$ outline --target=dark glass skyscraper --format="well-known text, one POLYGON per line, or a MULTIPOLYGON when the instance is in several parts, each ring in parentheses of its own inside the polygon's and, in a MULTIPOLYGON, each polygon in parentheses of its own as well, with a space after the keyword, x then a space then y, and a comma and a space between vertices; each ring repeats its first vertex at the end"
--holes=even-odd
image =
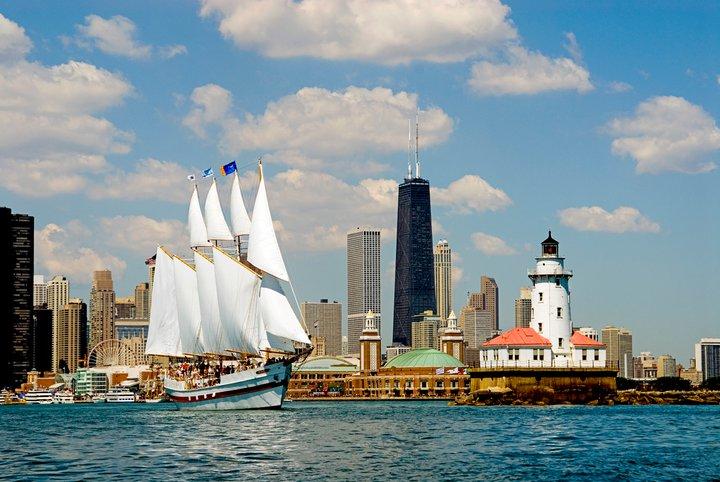
POLYGON ((430 188, 428 181, 418 177, 408 178, 399 186, 397 228, 393 333, 393 344, 410 345, 412 317, 426 310, 436 311, 433 245, 431 215, 430 188))
POLYGON ((0 207, 0 387, 15 387, 25 380, 26 374, 31 368, 31 341, 30 332, 32 319, 33 287, 33 261, 34 217, 23 214, 13 214, 9 208, 0 207))

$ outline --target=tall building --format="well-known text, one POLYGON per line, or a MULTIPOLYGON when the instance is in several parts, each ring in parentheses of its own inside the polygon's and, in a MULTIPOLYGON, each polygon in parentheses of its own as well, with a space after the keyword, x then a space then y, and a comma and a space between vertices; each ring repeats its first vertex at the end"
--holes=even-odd
POLYGON ((324 346, 326 355, 338 356, 342 354, 342 325, 342 304, 336 301, 329 303, 327 299, 321 299, 320 302, 303 302, 301 305, 301 312, 313 340, 319 340, 324 346))
POLYGON ((66 373, 72 373, 76 371, 78 367, 79 360, 84 357, 83 348, 84 327, 87 326, 87 306, 81 299, 75 298, 70 300, 59 312, 58 336, 58 366, 55 367, 58 371, 66 373))
POLYGON ((112 273, 108 270, 93 271, 93 277, 90 296, 90 321, 89 348, 91 349, 99 343, 113 338, 114 334, 115 294, 113 287, 112 273))
POLYGON ((522 287, 520 290, 520 294, 519 298, 515 300, 514 304, 515 308, 515 327, 526 328, 530 326, 531 316, 531 311, 532 303, 531 298, 532 288, 528 287, 522 287))
POLYGON ((146 259, 145 263, 148 268, 148 291, 149 289, 148 298, 148 303, 147 307, 148 311, 148 319, 152 303, 152 296, 154 276, 155 271, 156 253, 148 259, 146 259))
POLYGON ((494 327, 494 320, 491 312, 484 309, 477 309, 470 306, 465 306, 461 312, 461 325, 465 340, 469 348, 480 348, 483 343, 493 337, 497 332, 494 327))
POLYGON ((421 179, 416 171, 415 177, 408 176, 399 187, 396 241, 395 276, 393 325, 393 344, 408 345, 411 341, 411 325, 413 316, 420 314, 428 310, 437 312, 435 289, 430 190, 429 180, 421 179))
POLYGON ((59 337, 59 322, 60 310, 65 307, 69 300, 69 292, 70 288, 68 279, 64 276, 59 275, 53 277, 47 286, 47 304, 52 313, 52 370, 57 370, 60 358, 58 357, 59 337))
POLYGON ((491 278, 487 276, 481 276, 481 291, 484 305, 483 308, 491 313, 495 330, 499 330, 499 293, 498 286, 494 278, 491 278))
POLYGON ((348 353, 354 354, 359 352, 359 339, 364 328, 366 313, 371 310, 376 318, 376 326, 381 327, 380 246, 380 231, 375 229, 368 229, 358 228, 347 233, 347 317, 348 353))
POLYGON ((696 370, 700 372, 702 381, 712 378, 720 377, 720 338, 702 338, 695 346, 695 350, 696 370))
POLYGON ((675 358, 669 355, 661 355, 657 357, 657 378, 666 377, 675 377, 679 376, 678 372, 677 365, 675 358))
POLYGON ((47 303, 33 307, 32 321, 30 333, 31 333, 31 368, 40 372, 53 371, 52 360, 52 311, 47 308, 47 303))
POLYGON ((439 345, 438 340, 438 331, 440 327, 440 316, 434 315, 432 311, 428 310, 421 314, 414 316, 411 331, 411 345, 413 349, 431 348, 436 350, 439 345))
POLYGON ((447 240, 441 240, 435 245, 434 252, 434 271, 437 314, 439 315, 444 327, 452 308, 453 293, 452 280, 452 254, 451 249, 447 240))
POLYGON ((47 303, 47 286, 43 275, 33 275, 33 306, 41 306, 47 303))
POLYGON ((607 326, 601 331, 602 342, 607 348, 607 357, 608 367, 618 369, 619 376, 626 378, 633 378, 633 358, 632 335, 629 330, 612 326, 607 326))
POLYGON ((381 338, 377 322, 377 318, 371 310, 366 315, 364 328, 360 338, 360 370, 373 373, 377 372, 382 364, 381 353, 381 338))
POLYGON ((136 312, 135 301, 134 297, 118 297, 115 301, 115 318, 130 319, 136 318, 136 312))
POLYGON ((134 293, 135 317, 139 319, 149 319, 149 308, 150 290, 149 283, 145 282, 136 285, 134 293))
POLYGON ((0 210, 0 387, 15 387, 24 381, 27 373, 31 368, 31 338, 30 334, 32 319, 33 297, 34 231, 34 217, 24 214, 13 214, 9 208, 3 207, 0 210))

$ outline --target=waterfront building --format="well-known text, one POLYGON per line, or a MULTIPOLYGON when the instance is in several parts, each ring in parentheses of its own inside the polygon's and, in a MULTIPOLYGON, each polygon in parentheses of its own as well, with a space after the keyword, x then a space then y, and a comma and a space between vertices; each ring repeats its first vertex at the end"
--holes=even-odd
POLYGON ((428 348, 438 348, 438 331, 441 325, 441 318, 428 310, 413 317, 413 321, 411 329, 411 345, 413 349, 428 348))
POLYGON ((47 286, 44 275, 33 275, 33 306, 39 306, 47 304, 47 286))
POLYGON ((607 359, 609 367, 617 369, 620 377, 630 378, 634 375, 632 361, 633 357, 632 338, 632 334, 628 329, 611 326, 607 326, 601 330, 602 343, 607 346, 607 359))
MULTIPOLYGON (((364 328, 366 312, 371 311, 375 314, 377 327, 381 327, 381 298, 380 231, 372 228, 357 228, 347 233, 347 322, 348 352, 354 354, 359 353, 359 339, 364 328)), ((330 354, 340 354, 340 352, 330 352, 330 354)))
POLYGON ((589 338, 578 331, 573 331, 570 311, 569 280, 574 274, 564 266, 564 258, 559 256, 559 244, 549 232, 548 237, 541 244, 541 254, 536 259, 536 267, 527 273, 533 284, 530 328, 515 327, 480 345, 480 366, 487 367, 575 367, 586 368, 605 367, 606 359, 606 350, 605 345, 589 338))
POLYGON ((393 324, 393 344, 409 345, 411 341, 413 316, 428 310, 437 313, 435 290, 431 212, 430 183, 419 176, 419 163, 416 155, 416 171, 414 177, 410 169, 403 183, 399 184, 396 239, 395 278, 393 324))
POLYGON ((58 351, 59 341, 58 335, 59 321, 60 310, 65 307, 69 300, 69 293, 70 287, 68 279, 64 276, 58 275, 53 277, 47 285, 47 298, 48 308, 52 313, 52 369, 56 371, 59 363, 58 351))
POLYGON ((149 328, 149 320, 136 318, 134 319, 116 319, 114 324, 115 332, 114 337, 122 341, 131 348, 135 355, 138 364, 148 363, 149 357, 145 355, 146 342, 149 328))
POLYGON ((87 306, 80 298, 73 298, 59 311, 58 322, 58 332, 57 349, 58 365, 52 368, 62 373, 72 373, 76 371, 79 365, 79 361, 86 355, 86 344, 82 342, 86 335, 87 317, 87 306))
POLYGON ((360 369, 365 372, 376 373, 382 364, 381 345, 381 337, 377 323, 377 319, 372 311, 368 311, 365 320, 365 326, 359 340, 360 344, 360 369))
POLYGON ((639 379, 654 379, 658 377, 658 369, 657 358, 650 352, 641 352, 640 356, 632 358, 633 372, 632 378, 639 379))
POLYGON ((35 370, 41 372, 52 371, 52 311, 44 304, 33 307, 32 320, 30 333, 31 343, 30 347, 31 351, 31 361, 30 366, 35 370))
POLYGON ((346 386, 345 379, 360 370, 358 359, 352 358, 327 356, 309 357, 293 368, 293 373, 290 380, 286 397, 292 399, 321 396, 326 397, 338 397, 344 395, 346 386))
POLYGON ((596 341, 600 341, 600 337, 598 332, 597 329, 590 327, 580 327, 577 331, 591 339, 596 341))
POLYGON ((697 370, 695 358, 690 358, 690 366, 687 370, 681 365, 679 365, 679 374, 680 378, 689 380, 693 386, 699 386, 702 382, 702 374, 697 370))
POLYGON ((526 328, 530 326, 531 316, 531 309, 532 303, 531 298, 532 288, 528 287, 522 287, 520 290, 520 294, 519 298, 515 300, 514 304, 515 308, 515 327, 526 328))
POLYGON ((108 270, 93 271, 93 276, 90 297, 90 324, 89 345, 90 349, 103 341, 113 339, 114 333, 115 293, 113 287, 112 273, 108 270))
POLYGON ((149 304, 150 292, 149 283, 143 282, 136 285, 134 292, 134 299, 135 317, 139 319, 149 319, 149 304))
POLYGON ((712 378, 720 377, 720 338, 702 338, 695 346, 695 352, 696 368, 701 374, 702 381, 712 378))
POLYGON ((661 355, 657 357, 657 378, 666 377, 677 377, 678 375, 677 364, 675 358, 669 355, 661 355))
POLYGON ((459 360, 447 354, 433 348, 425 348, 407 352, 390 360, 374 374, 363 372, 345 378, 346 386, 346 392, 352 396, 377 399, 390 398, 452 398, 468 391, 469 379, 465 372, 465 365, 459 360))
POLYGON ((465 361, 465 345, 463 333, 457 326, 457 318, 453 310, 451 311, 447 319, 447 326, 441 329, 439 338, 440 350, 441 351, 450 355, 464 363, 465 361))
POLYGON ((136 317, 136 312, 135 301, 134 297, 117 297, 115 303, 115 314, 114 318, 131 319, 136 317))
POLYGON ((74 383, 74 390, 75 396, 83 397, 106 393, 109 387, 109 380, 106 373, 97 369, 80 368, 75 372, 74 383))
POLYGON ((453 291, 452 280, 452 252, 447 240, 441 240, 435 245, 434 252, 434 266, 435 288, 437 313, 441 320, 441 324, 444 328, 449 315, 452 310, 453 291))
POLYGON ((31 368, 30 332, 32 320, 33 296, 34 234, 34 218, 26 214, 13 214, 10 208, 0 207, 0 387, 17 387, 26 379, 26 374, 31 368))
MULTIPOLYGON (((301 304, 301 311, 302 317, 307 325, 310 334, 313 340, 320 340, 324 348, 324 355, 336 356, 342 354, 342 336, 341 332, 342 328, 342 305, 338 301, 328 302, 328 299, 322 299, 318 302, 310 302, 306 301, 301 304)), ((317 351, 314 356, 321 355, 317 351)))
POLYGON ((389 361, 397 356, 401 355, 408 352, 412 350, 412 347, 408 346, 400 345, 390 346, 386 347, 386 361, 390 362, 389 361))

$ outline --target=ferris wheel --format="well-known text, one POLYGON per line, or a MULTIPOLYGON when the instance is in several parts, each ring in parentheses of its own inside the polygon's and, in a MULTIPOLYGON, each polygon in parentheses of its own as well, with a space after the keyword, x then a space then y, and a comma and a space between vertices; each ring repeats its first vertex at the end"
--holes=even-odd
POLYGON ((138 357, 132 346, 122 340, 116 339, 111 339, 100 342, 93 347, 88 356, 88 367, 95 367, 121 365, 126 366, 135 366, 138 362, 138 357))

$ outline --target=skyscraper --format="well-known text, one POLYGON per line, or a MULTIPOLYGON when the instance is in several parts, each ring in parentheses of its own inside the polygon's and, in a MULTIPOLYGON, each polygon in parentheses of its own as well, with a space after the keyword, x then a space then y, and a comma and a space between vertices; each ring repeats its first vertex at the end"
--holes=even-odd
POLYGON ((31 368, 41 372, 52 371, 52 311, 48 309, 46 303, 33 307, 31 330, 31 368))
POLYGON ((394 305, 393 322, 393 344, 409 345, 411 341, 411 329, 412 317, 428 310, 437 312, 435 289, 430 190, 429 180, 421 179, 416 171, 416 177, 407 177, 399 187, 396 244, 394 305))
POLYGON ((491 314, 494 326, 494 330, 499 330, 499 292, 497 283, 494 279, 483 275, 481 278, 481 291, 483 298, 483 308, 489 311, 491 314))
POLYGON ((139 319, 149 319, 149 306, 150 292, 149 283, 145 282, 136 285, 134 293, 135 317, 139 319))
POLYGON ((135 304, 134 297, 118 297, 115 301, 115 318, 130 319, 136 318, 136 309, 135 304))
POLYGON ((52 370, 57 370, 60 359, 58 355, 59 339, 59 320, 60 310, 69 302, 69 290, 70 288, 68 279, 63 276, 59 275, 53 277, 47 286, 47 295, 48 307, 52 312, 52 370))
POLYGON ((326 355, 338 356, 342 354, 342 336, 341 331, 342 309, 342 305, 336 301, 329 303, 327 299, 321 299, 320 302, 303 302, 301 305, 301 312, 313 340, 319 340, 320 344, 324 344, 326 355))
POLYGON ((704 381, 710 378, 720 377, 720 338, 702 338, 695 346, 695 352, 696 368, 701 374, 701 380, 704 381))
POLYGON ((43 275, 33 275, 33 306, 40 306, 47 303, 47 286, 43 275))
POLYGON ((347 233, 347 314, 348 353, 359 353, 359 340, 365 325, 365 319, 368 311, 372 311, 376 319, 375 327, 381 327, 380 254, 380 230, 364 228, 358 228, 347 233))
POLYGON ((79 359, 84 356, 82 339, 85 331, 83 327, 87 325, 87 306, 81 299, 75 298, 70 300, 59 312, 58 341, 58 368, 60 371, 72 373, 76 371, 79 359))
POLYGON ((606 345, 607 349, 606 361, 609 368, 618 368, 619 376, 630 379, 633 375, 633 360, 632 335, 630 331, 625 329, 612 326, 607 326, 601 331, 602 343, 606 345))
POLYGON ((26 374, 31 368, 31 337, 30 332, 32 319, 34 244, 34 217, 24 214, 13 214, 9 208, 1 207, 0 212, 0 386, 14 387, 24 381, 26 374))
POLYGON ((451 249, 447 240, 441 240, 435 245, 434 252, 434 270, 437 314, 439 315, 444 326, 446 326, 446 322, 449 315, 452 310, 453 291, 452 290, 452 254, 451 249))
POLYGON ((94 271, 90 296, 90 328, 89 345, 90 349, 99 343, 114 338, 115 293, 113 287, 112 273, 108 270, 101 270, 99 271, 94 271))
POLYGON ((530 327, 532 302, 531 298, 532 292, 532 288, 526 287, 522 287, 520 290, 520 294, 519 298, 515 300, 515 327, 520 327, 525 328, 530 327))

